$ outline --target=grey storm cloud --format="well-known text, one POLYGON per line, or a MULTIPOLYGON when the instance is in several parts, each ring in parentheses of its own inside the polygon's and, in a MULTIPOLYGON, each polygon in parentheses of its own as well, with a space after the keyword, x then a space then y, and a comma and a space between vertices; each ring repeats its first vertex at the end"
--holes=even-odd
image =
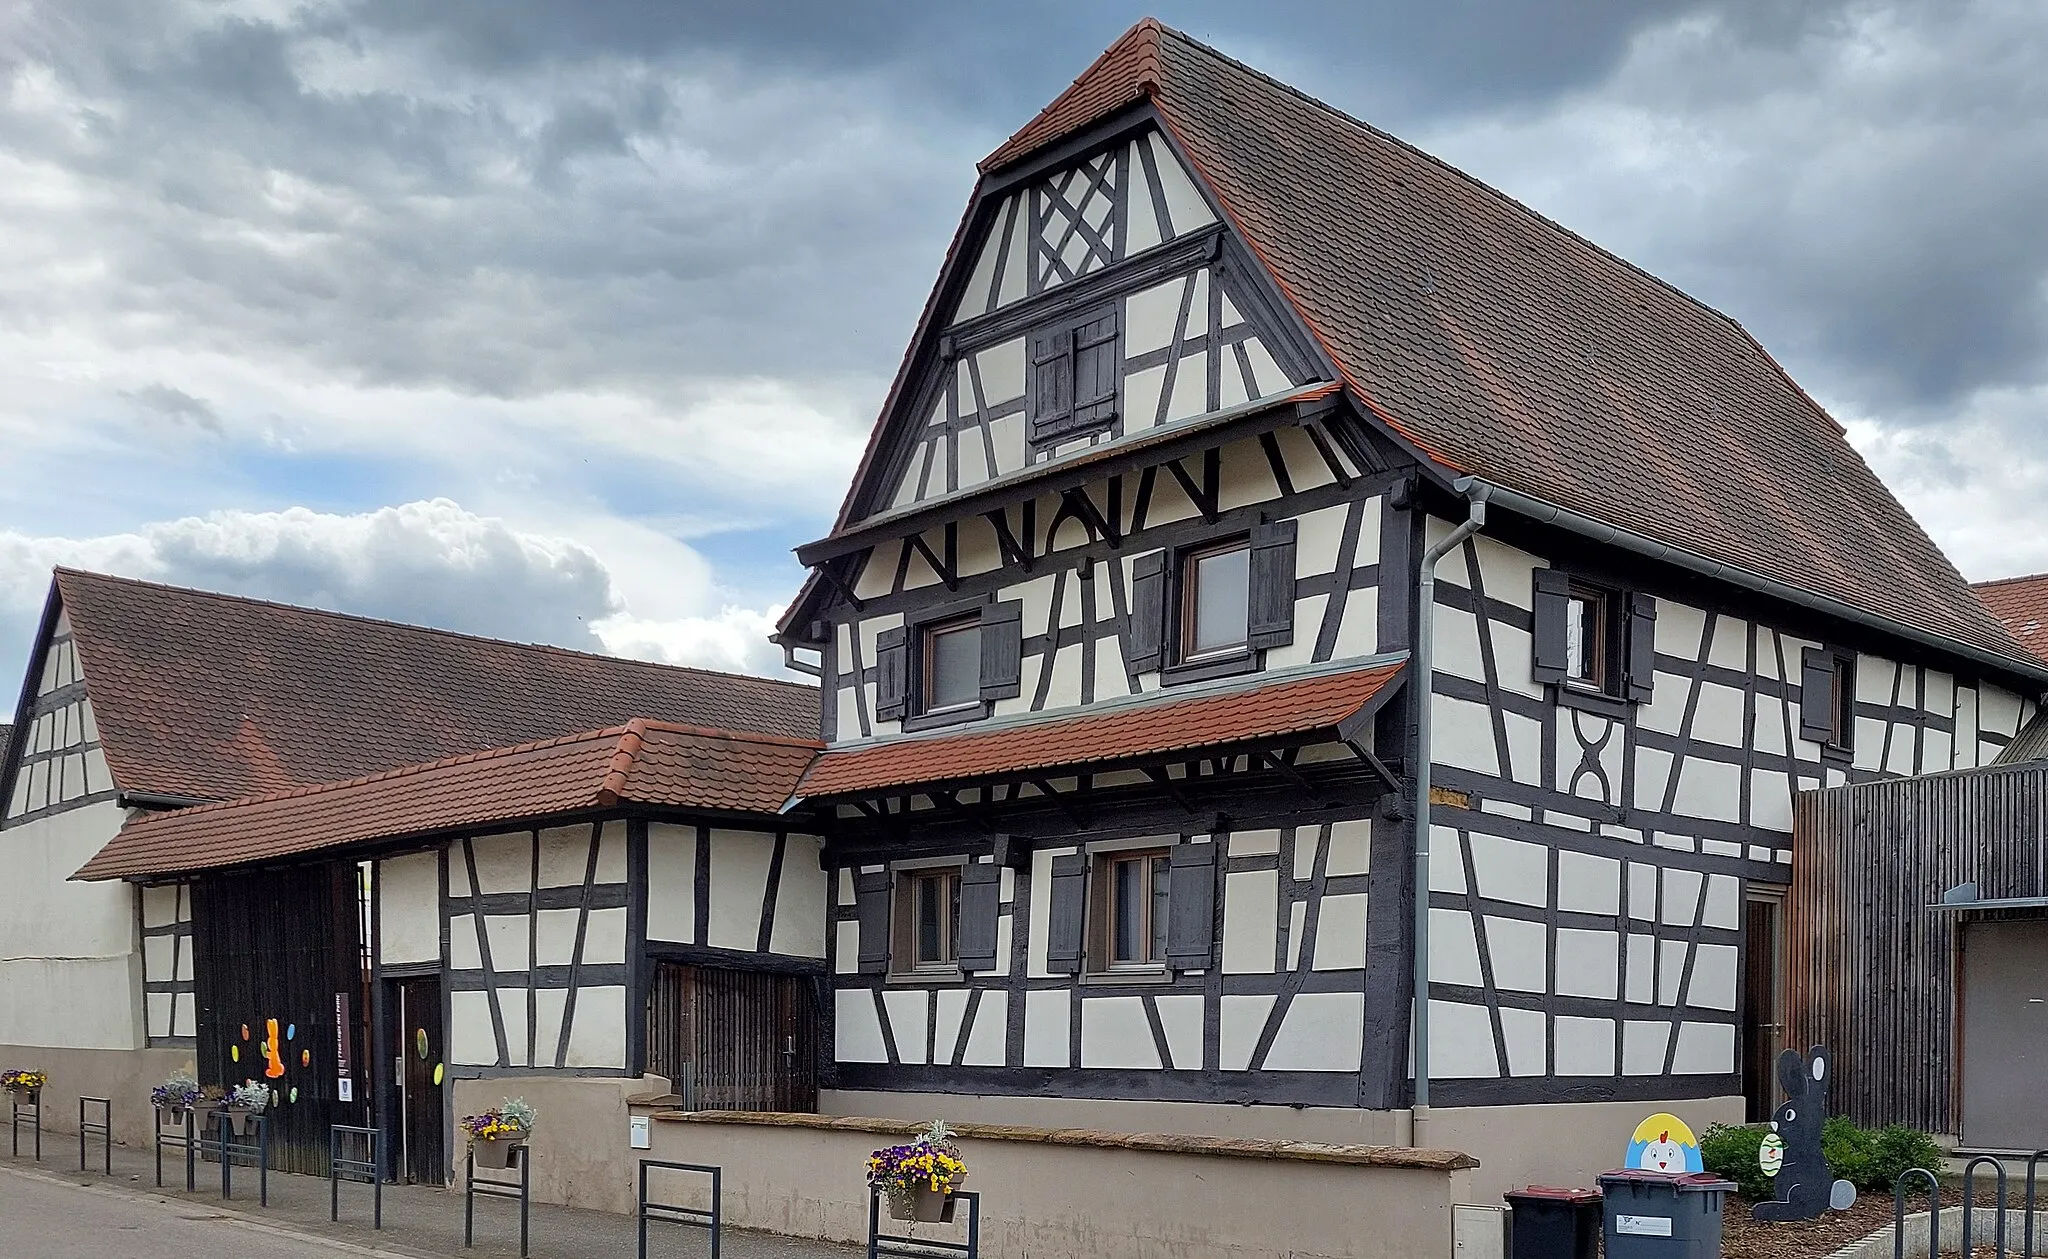
MULTIPOLYGON (((624 0, 361 0, 299 5, 267 20, 225 11, 106 1, 27 5, 0 52, 0 72, 51 74, 76 100, 69 117, 0 108, 0 146, 62 168, 101 193, 91 223, 114 265, 65 300, 133 314, 222 352, 262 343, 346 380, 514 395, 618 385, 655 395, 703 374, 851 381, 870 402, 892 368, 972 177, 971 160, 1052 96, 1143 8, 1139 6, 624 0)), ((2048 176, 2038 74, 2048 13, 2029 3, 1706 0, 1474 0, 1368 5, 1292 0, 1257 7, 1198 0, 1161 6, 1161 15, 1371 120, 1420 137, 1462 118, 1516 118, 1601 91, 1644 33, 1687 23, 1711 26, 1713 55, 1638 104, 1676 126, 1768 93, 1889 22, 1937 64, 1891 98, 1842 103, 1857 115, 1727 138, 1750 151, 1627 243, 1630 255, 1749 321, 1862 404, 1904 406, 1924 420, 1974 388, 2035 381, 2044 353, 2048 235, 2038 231, 2048 176), (1853 126, 1891 133, 1840 171, 1822 146, 1853 126)), ((1603 185, 1572 189, 1573 204, 1632 196, 1611 169, 1603 185)))

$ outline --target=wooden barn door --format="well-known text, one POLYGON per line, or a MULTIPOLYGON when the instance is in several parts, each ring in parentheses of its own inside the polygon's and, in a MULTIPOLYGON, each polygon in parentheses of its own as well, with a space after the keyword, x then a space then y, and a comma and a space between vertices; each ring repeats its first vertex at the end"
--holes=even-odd
POLYGON ((336 863, 202 877, 194 885, 194 982, 197 1010, 197 1065, 202 1084, 225 1086, 252 1080, 269 1086, 276 1101, 269 1116, 273 1169, 326 1175, 330 1124, 362 1125, 370 1122, 369 1089, 351 1087, 344 1101, 338 1081, 345 1072, 360 1082, 364 1047, 360 1018, 362 985, 354 864, 336 863))
POLYGON ((809 976, 659 962, 649 996, 648 1071, 668 1077, 688 1104, 696 1109, 812 1113, 817 1107, 816 1061, 818 1024, 814 981, 809 976))

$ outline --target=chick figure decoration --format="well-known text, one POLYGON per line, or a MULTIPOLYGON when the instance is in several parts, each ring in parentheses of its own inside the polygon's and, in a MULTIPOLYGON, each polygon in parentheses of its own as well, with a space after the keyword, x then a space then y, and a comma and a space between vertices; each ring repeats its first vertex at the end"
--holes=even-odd
POLYGON ((1658 1113, 1647 1118, 1637 1127, 1627 1153, 1626 1166, 1635 1169, 1677 1175, 1704 1171, 1704 1164, 1696 1136, 1684 1121, 1667 1113, 1658 1113))

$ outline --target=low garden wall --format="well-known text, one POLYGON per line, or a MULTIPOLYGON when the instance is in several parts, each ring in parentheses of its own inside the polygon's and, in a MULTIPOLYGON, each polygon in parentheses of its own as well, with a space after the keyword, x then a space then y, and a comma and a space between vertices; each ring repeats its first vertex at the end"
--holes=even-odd
MULTIPOLYGON (((80 1096, 104 1097, 111 1101, 115 1141, 119 1144, 146 1147, 153 1139, 154 1115, 149 1102, 151 1089, 179 1069, 191 1070, 195 1055, 190 1047, 114 1050, 0 1045, 0 1068, 40 1069, 48 1073, 49 1081, 42 1093, 45 1156, 50 1157, 52 1134, 73 1137, 73 1158, 80 1096)), ((6 1117, 8 1098, 0 1094, 0 1118, 6 1117)))
MULTIPOLYGON (((1237 1259, 1307 1255, 1346 1259, 1426 1259, 1450 1254, 1453 1177, 1476 1162, 1460 1152, 964 1124, 955 1135, 971 1174, 965 1188, 982 1191, 982 1243, 988 1255, 1055 1259, 1120 1259, 1137 1253, 1158 1259, 1228 1256, 1237 1259)), ((922 1124, 857 1117, 658 1111, 652 1116, 653 1157, 720 1164, 724 1168, 726 1217, 733 1225, 837 1241, 864 1241, 869 1206, 863 1167, 873 1148, 908 1140, 922 1124)))
MULTIPOLYGON (((1451 1254, 1451 1210, 1456 1179, 1478 1163, 1458 1151, 961 1123, 954 1132, 971 1173, 965 1188, 982 1192, 982 1253, 1036 1259, 1194 1259, 1198 1258, 1443 1259, 1451 1254)), ((865 1240, 869 1201, 863 1168, 871 1150, 910 1139, 922 1123, 869 1117, 678 1111, 628 1100, 663 1091, 660 1079, 528 1079, 454 1082, 457 1115, 493 1105, 509 1091, 537 1107, 532 1180, 535 1200, 617 1212, 632 1211, 639 1158, 719 1165, 723 1170, 725 1220, 732 1226, 854 1244, 865 1240), (630 1118, 648 1116, 650 1149, 630 1148, 630 1118)), ((657 1197, 693 1202, 697 1186, 679 1177, 656 1189, 657 1197)))

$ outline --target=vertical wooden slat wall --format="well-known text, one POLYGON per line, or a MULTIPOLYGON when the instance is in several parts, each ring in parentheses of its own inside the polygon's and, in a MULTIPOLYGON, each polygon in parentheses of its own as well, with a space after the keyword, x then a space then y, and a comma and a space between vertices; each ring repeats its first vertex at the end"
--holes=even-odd
POLYGON ((799 975, 665 963, 658 964, 650 995, 648 1025, 648 1070, 680 1082, 686 1072, 694 1081, 697 1109, 796 1112, 815 1112, 817 1101, 815 1062, 818 1023, 811 983, 799 975))
POLYGON ((1960 1108, 1959 986, 1961 914, 1929 909, 1952 887, 1974 881, 1985 898, 2048 895, 2041 860, 2047 763, 1867 783, 1801 794, 1795 808, 1792 877, 1786 904, 1788 1039, 1795 1046, 1827 1045, 1836 1055, 1831 1107, 1865 1124, 1898 1122, 1945 1135, 1957 1131, 1960 1108))
POLYGON ((197 1065, 202 1083, 225 1086, 251 1079, 270 1085, 279 1097, 272 1119, 272 1166, 279 1170, 324 1175, 327 1170, 329 1125, 367 1123, 367 1088, 346 1104, 337 1099, 335 995, 350 994, 350 1054, 359 1079, 364 1048, 360 1034, 360 971, 352 862, 206 876, 194 886, 195 991, 197 1000, 197 1065), (264 1048, 269 1018, 278 1020, 280 1076, 267 1076, 264 1048))

